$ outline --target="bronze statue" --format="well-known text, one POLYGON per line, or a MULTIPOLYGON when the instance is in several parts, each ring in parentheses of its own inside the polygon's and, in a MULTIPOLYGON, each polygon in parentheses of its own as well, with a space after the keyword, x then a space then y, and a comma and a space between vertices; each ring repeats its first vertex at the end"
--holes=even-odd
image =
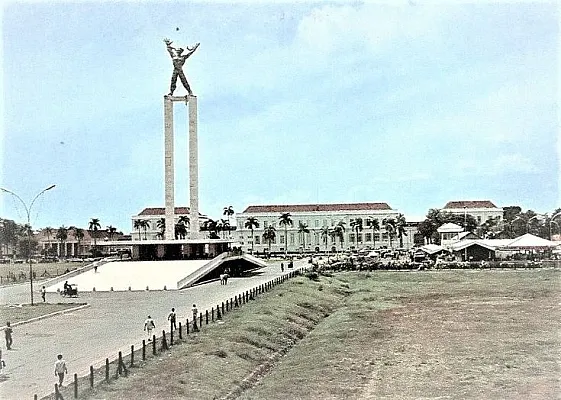
POLYGON ((172 59, 173 64, 174 68, 171 80, 169 96, 172 96, 176 88, 177 78, 179 77, 183 85, 187 91, 190 96, 193 94, 186 78, 183 72, 182 68, 185 63, 186 59, 190 57, 196 50, 199 47, 200 43, 198 43, 192 48, 186 47, 188 52, 185 54, 183 54, 184 50, 183 48, 175 48, 171 46, 172 41, 166 38, 164 41, 166 43, 167 49, 172 59))

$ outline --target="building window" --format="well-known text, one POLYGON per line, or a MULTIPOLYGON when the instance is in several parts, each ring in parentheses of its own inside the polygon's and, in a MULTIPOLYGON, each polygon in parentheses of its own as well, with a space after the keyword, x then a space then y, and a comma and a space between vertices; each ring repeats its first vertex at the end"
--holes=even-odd
POLYGON ((323 226, 327 226, 327 222, 328 223, 326 219, 324 219, 323 222, 323 226))
POLYGON ((366 233, 365 236, 365 242, 371 242, 372 240, 372 234, 370 233, 366 233))
POLYGON ((268 221, 264 220, 266 221, 263 221, 263 228, 267 228, 268 226, 268 221))
POLYGON ((284 244, 285 244, 285 239, 284 235, 280 235, 279 238, 279 243, 284 244))
POLYGON ((354 243, 355 239, 355 234, 349 234, 349 242, 354 243))
POLYGON ((259 245, 260 243, 260 238, 259 236, 255 236, 255 244, 259 245))
POLYGON ((290 244, 293 245, 294 245, 295 241, 295 237, 294 233, 290 233, 290 244))
POLYGON ((383 241, 387 241, 389 238, 388 234, 389 233, 386 232, 382 233, 382 239, 383 241))
POLYGON ((358 234, 357 238, 359 243, 362 243, 362 234, 358 234))
POLYGON ((314 225, 317 229, 319 226, 319 220, 315 220, 314 225))
POLYGON ((481 222, 481 216, 477 216, 477 221, 479 225, 481 222))
POLYGON ((380 235, 379 233, 375 233, 374 235, 374 239, 377 241, 380 241, 380 235))

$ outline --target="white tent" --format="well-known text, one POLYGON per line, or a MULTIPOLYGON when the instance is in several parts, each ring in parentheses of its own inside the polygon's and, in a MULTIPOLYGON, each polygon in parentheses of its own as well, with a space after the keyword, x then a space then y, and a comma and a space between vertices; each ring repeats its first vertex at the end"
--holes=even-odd
POLYGON ((513 240, 509 243, 501 247, 502 249, 509 250, 514 250, 518 249, 522 250, 541 249, 548 249, 556 247, 557 245, 556 243, 528 233, 513 240))

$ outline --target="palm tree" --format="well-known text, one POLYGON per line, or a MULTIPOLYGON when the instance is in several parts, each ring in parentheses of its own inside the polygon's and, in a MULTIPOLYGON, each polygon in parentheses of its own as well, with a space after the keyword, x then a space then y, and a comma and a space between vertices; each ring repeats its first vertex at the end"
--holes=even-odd
POLYGON ((185 224, 183 222, 179 222, 175 225, 174 229, 175 239, 183 239, 186 237, 187 231, 185 224))
POLYGON ((66 249, 64 248, 64 244, 68 238, 68 228, 61 226, 57 231, 56 237, 61 243, 61 255, 60 253, 61 257, 64 249, 64 256, 66 256, 66 249))
POLYGON ((287 230, 289 225, 293 227, 293 222, 291 218, 291 214, 289 213, 282 213, 278 220, 280 220, 279 225, 284 225, 285 234, 284 239, 285 237, 285 258, 287 254, 288 244, 287 230))
POLYGON ((78 250, 79 256, 81 253, 80 249, 81 245, 81 242, 84 238, 85 235, 83 229, 77 228, 76 227, 74 234, 74 235, 78 242, 78 250))
POLYGON ((147 230, 150 226, 150 224, 148 220, 141 220, 141 226, 144 232, 144 239, 147 240, 147 230))
POLYGON ((117 229, 111 225, 110 225, 106 227, 108 228, 107 229, 109 240, 112 240, 115 233, 116 233, 117 229))
POLYGON ((271 254, 271 242, 275 240, 276 236, 276 231, 274 227, 270 225, 265 230, 263 234, 263 239, 267 241, 268 241, 268 248, 269 250, 268 253, 269 258, 271 254))
POLYGON ((404 215, 400 213, 396 218, 395 223, 396 232, 397 236, 399 239, 400 248, 403 248, 403 236, 407 236, 407 233, 405 229, 406 224, 406 220, 404 215))
POLYGON ((304 251, 305 249, 305 234, 310 232, 310 231, 307 224, 300 221, 299 220, 298 232, 301 237, 302 241, 302 247, 304 251))
MULTIPOLYGON (((229 232, 230 230, 230 224, 228 220, 221 219, 220 221, 221 229, 224 232, 229 232)), ((225 235, 222 236, 225 237, 225 235)))
POLYGON ((93 252, 95 257, 96 252, 96 248, 97 242, 96 243, 97 236, 97 232, 100 228, 101 226, 98 218, 92 218, 89 223, 89 230, 92 237, 93 235, 94 241, 94 250, 93 252))
POLYGON ((331 231, 328 226, 325 226, 321 228, 321 232, 322 240, 323 240, 325 244, 326 252, 328 252, 328 239, 330 235, 331 231))
POLYGON ((182 223, 183 224, 187 227, 191 226, 190 225, 190 220, 189 216, 183 215, 184 216, 180 216, 178 220, 178 223, 182 223))
POLYGON ((350 223, 351 229, 355 230, 356 234, 356 247, 358 251, 359 235, 359 231, 362 231, 363 229, 363 222, 361 218, 352 219, 350 223))
POLYGON ((53 228, 51 227, 46 227, 44 230, 47 237, 48 247, 46 252, 48 256, 49 253, 49 249, 50 251, 51 247, 50 239, 53 233, 53 228))
POLYGON ((372 231, 373 248, 375 249, 375 231, 379 231, 380 229, 380 227, 378 219, 369 219, 368 222, 369 226, 371 227, 372 231))
POLYGON ((245 228, 250 229, 251 231, 251 245, 252 243, 251 251, 253 254, 254 244, 254 228, 258 228, 259 227, 259 223, 256 218, 257 217, 248 217, 245 222, 245 228))
POLYGON ((340 221, 333 229, 335 237, 338 237, 340 240, 340 246, 341 250, 343 249, 344 237, 345 227, 345 223, 344 221, 340 221))
POLYGON ((232 206, 226 206, 228 207, 224 207, 223 214, 227 216, 229 222, 231 216, 235 213, 232 206))
POLYGON ((159 229, 159 233, 156 235, 162 239, 164 238, 166 225, 165 220, 165 218, 159 218, 157 221, 157 228, 159 229))
POLYGON ((390 242, 390 248, 394 249, 393 248, 393 237, 395 236, 396 230, 396 221, 392 218, 387 218, 382 221, 384 228, 388 234, 390 242))

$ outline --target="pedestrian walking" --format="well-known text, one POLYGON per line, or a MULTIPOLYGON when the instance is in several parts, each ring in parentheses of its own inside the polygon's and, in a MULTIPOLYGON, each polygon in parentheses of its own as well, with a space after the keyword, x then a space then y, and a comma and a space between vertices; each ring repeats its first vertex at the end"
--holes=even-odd
POLYGON ((177 329, 176 322, 176 315, 175 310, 173 307, 168 315, 168 321, 170 321, 171 329, 172 330, 177 329))
POLYGON ((149 314, 147 318, 145 321, 144 326, 144 330, 147 331, 148 335, 148 341, 151 341, 152 339, 152 331, 155 327, 155 325, 154 321, 149 314))
POLYGON ((46 300, 46 290, 45 286, 41 286, 43 287, 40 289, 41 296, 44 303, 46 300))
POLYGON ((197 319, 198 314, 198 310, 195 303, 194 305, 193 303, 192 312, 193 321, 196 321, 197 319))
POLYGON ((61 387, 63 386, 63 382, 65 375, 65 373, 68 373, 67 367, 64 359, 63 358, 62 354, 57 355, 57 360, 55 363, 55 376, 57 376, 59 380, 59 386, 61 387))
POLYGON ((5 334, 6 346, 7 350, 10 350, 13 342, 12 335, 13 331, 9 321, 7 322, 4 330, 5 334))

